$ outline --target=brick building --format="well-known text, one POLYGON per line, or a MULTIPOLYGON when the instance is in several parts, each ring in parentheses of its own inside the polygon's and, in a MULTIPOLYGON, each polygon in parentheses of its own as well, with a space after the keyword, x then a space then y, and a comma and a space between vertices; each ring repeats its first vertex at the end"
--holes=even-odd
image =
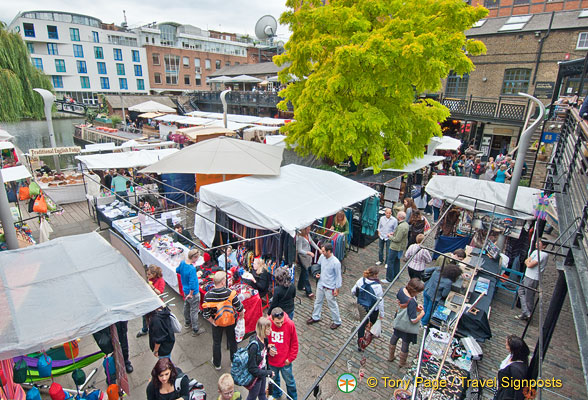
POLYGON ((572 0, 473 0, 469 3, 473 5, 482 5, 489 10, 488 18, 518 15, 527 15, 547 12, 569 10, 581 10, 588 7, 588 0, 572 0))

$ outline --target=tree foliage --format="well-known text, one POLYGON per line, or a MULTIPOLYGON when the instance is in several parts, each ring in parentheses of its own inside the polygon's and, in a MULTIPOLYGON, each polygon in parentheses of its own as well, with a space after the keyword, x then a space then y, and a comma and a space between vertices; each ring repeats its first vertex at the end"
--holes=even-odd
POLYGON ((23 118, 32 118, 39 119, 44 117, 42 98, 32 88, 42 88, 53 91, 53 87, 48 77, 32 65, 29 56, 25 43, 17 33, 10 33, 4 29, 0 28, 0 122, 17 121, 23 118))
POLYGON ((462 0, 332 0, 324 7, 321 0, 287 0, 289 10, 282 14, 281 23, 289 25, 292 34, 285 47, 285 54, 273 58, 277 65, 287 65, 279 74, 281 82, 288 82, 293 75, 299 79, 279 93, 285 99, 278 105, 283 110, 290 101, 294 107, 294 122, 287 124, 283 129, 288 136, 287 142, 303 155, 310 153, 339 162, 351 156, 356 163, 374 167, 376 171, 381 168, 386 150, 391 154, 391 166, 399 167, 424 154, 424 148, 433 135, 441 136, 440 124, 450 115, 448 109, 434 100, 416 100, 419 93, 440 91, 442 79, 452 70, 459 75, 470 72, 474 67, 467 54, 478 55, 486 51, 482 42, 466 39, 464 32, 488 13, 484 7, 472 7, 462 0))

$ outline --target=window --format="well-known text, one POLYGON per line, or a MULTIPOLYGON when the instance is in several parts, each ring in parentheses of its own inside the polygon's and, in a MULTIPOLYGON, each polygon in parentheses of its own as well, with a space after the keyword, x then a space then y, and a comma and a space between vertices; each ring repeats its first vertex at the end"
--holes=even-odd
POLYGON ((55 43, 47 43, 47 50, 49 55, 58 55, 58 51, 57 44, 55 43))
POLYGON ((154 83, 157 84, 161 84, 161 74, 159 73, 154 73, 154 83))
POLYGON ((120 63, 117 63, 116 65, 117 75, 125 75, 125 68, 124 64, 120 63))
POLYGON ((57 28, 58 27, 49 25, 47 26, 48 38, 51 39, 59 39, 58 34, 57 28))
POLYGON ((106 64, 103 62, 97 62, 98 73, 101 74, 107 74, 106 64))
POLYGON ((30 53, 28 54, 34 54, 34 44, 32 43, 26 43, 28 52, 30 53))
POLYGON ((98 43, 99 43, 99 33, 95 31, 92 31, 93 41, 93 42, 98 43))
POLYGON ((77 65, 77 69, 78 73, 87 73, 87 66, 85 61, 79 61, 79 59, 76 63, 77 65))
POLYGON ((63 88, 63 80, 61 76, 52 76, 52 81, 54 89, 55 88, 63 88))
POLYGON ((205 59, 205 68, 206 70, 210 70, 211 68, 211 60, 209 59, 205 59))
POLYGON ((83 50, 83 46, 81 45, 75 45, 74 43, 73 47, 74 57, 83 58, 84 56, 83 50))
POLYGON ((221 68, 221 60, 216 60, 215 65, 216 70, 222 69, 221 68))
POLYGON ((155 53, 152 54, 152 59, 153 65, 160 65, 160 61, 159 54, 155 53))
POLYGON ((104 48, 100 47, 95 46, 94 49, 95 58, 98 59, 102 59, 104 58, 103 49, 104 48))
POLYGON ((101 89, 110 89, 109 80, 107 77, 100 77, 100 81, 101 89))
POLYGON ((183 57, 183 66, 186 67, 190 67, 190 61, 189 57, 183 57))
POLYGON ((33 64, 38 70, 43 71, 43 66, 42 59, 40 58, 32 58, 32 62, 33 64))
POLYGON ((80 41, 80 37, 79 30, 78 28, 70 28, 70 37, 71 41, 80 41))
POLYGON ((65 61, 62 59, 56 59, 55 62, 56 72, 66 72, 66 68, 65 61))
POLYGON ((137 76, 142 76, 142 66, 140 65, 134 65, 134 75, 137 76))
POLYGON ((499 6, 499 0, 484 0, 484 7, 489 8, 498 8, 499 6))
POLYGON ((196 86, 200 86, 202 83, 201 78, 201 74, 198 74, 198 72, 195 76, 195 84, 196 86))
POLYGON ((89 77, 85 76, 81 76, 80 78, 81 88, 84 89, 89 89, 90 87, 90 82, 89 77))
POLYGON ((236 61, 235 61, 234 65, 240 65, 240 62, 236 61))
POLYGON ((184 84, 186 85, 190 85, 190 76, 188 75, 184 75, 184 84))
POLYGON ((164 55, 165 72, 166 84, 177 85, 179 76, 179 69, 180 57, 173 55, 164 55))
POLYGON ((121 90, 128 90, 127 78, 119 78, 119 86, 121 90))
POLYGON ((228 62, 225 62, 225 66, 228 67, 230 66, 230 61, 226 61, 228 62))
POLYGON ((145 90, 144 80, 142 79, 138 79, 136 80, 137 82, 137 90, 145 90))
POLYGON ((113 49, 114 59, 114 60, 118 61, 122 61, 123 60, 122 53, 121 49, 115 49, 117 48, 113 49))
POLYGON ((35 37, 35 33, 34 26, 32 23, 23 23, 23 26, 25 37, 35 37))
POLYGON ((520 5, 529 4, 530 2, 530 0, 514 0, 513 4, 516 5, 520 5))
POLYGON ((510 17, 498 31, 509 31, 520 30, 525 27, 525 26, 531 18, 531 15, 525 15, 521 16, 514 16, 510 17))
POLYGON ((196 70, 199 70, 201 66, 201 60, 199 58, 195 58, 194 61, 194 65, 196 70))
POLYGON ((581 50, 583 50, 588 49, 588 32, 581 32, 579 35, 576 49, 581 50))
POLYGON ((531 74, 531 69, 521 68, 516 68, 514 69, 506 69, 505 72, 503 84, 501 94, 506 95, 512 95, 516 94, 520 92, 527 92, 528 90, 529 82, 531 74))
POLYGON ((132 50, 132 61, 135 62, 140 62, 140 54, 138 50, 132 50))
POLYGON ((456 75, 452 70, 447 78, 445 97, 465 97, 467 92, 469 78, 469 74, 464 74, 462 78, 458 75, 456 75))

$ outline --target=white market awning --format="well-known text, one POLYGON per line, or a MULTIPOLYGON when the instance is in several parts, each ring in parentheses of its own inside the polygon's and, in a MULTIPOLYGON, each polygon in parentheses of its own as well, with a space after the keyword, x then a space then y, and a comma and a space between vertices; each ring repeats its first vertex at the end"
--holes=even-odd
POLYGON ((492 213, 493 205, 488 203, 484 203, 484 201, 497 204, 501 207, 497 207, 496 212, 502 214, 511 215, 517 218, 528 220, 534 219, 534 208, 541 190, 532 188, 519 186, 514 205, 514 213, 503 208, 505 206, 508 195, 510 184, 501 183, 464 177, 446 176, 435 175, 428 183, 425 188, 426 192, 433 197, 452 202, 456 199, 455 205, 472 211, 475 207, 492 213), (469 197, 458 197, 460 195, 469 197))
POLYGON ((13 139, 15 137, 12 135, 8 132, 2 129, 0 129, 0 141, 9 141, 13 139))
POLYGON ((175 122, 180 121, 187 117, 174 114, 169 114, 154 118, 156 121, 171 122, 175 122))
POLYGON ((433 154, 437 150, 443 150, 458 151, 463 143, 458 139, 447 136, 443 136, 441 137, 434 137, 430 140, 427 151, 427 154, 433 154))
POLYGON ((373 189, 332 172, 291 164, 281 168, 279 176, 251 176, 203 186, 200 189, 200 201, 197 207, 194 232, 197 237, 210 247, 215 233, 215 225, 206 219, 215 221, 217 208, 225 212, 228 216, 249 227, 260 229, 283 229, 294 237, 297 230, 310 225, 317 219, 332 215, 344 208, 377 194, 373 189))
POLYGON ((240 75, 229 79, 227 82, 236 83, 258 83, 262 81, 261 79, 257 78, 247 75, 240 75))
POLYGON ((12 149, 14 148, 14 144, 10 142, 6 141, 0 141, 0 150, 12 149))
POLYGON ((105 169, 132 168, 148 166, 153 164, 179 151, 178 149, 172 149, 146 150, 123 152, 103 154, 99 154, 82 156, 76 156, 76 159, 84 164, 89 169, 96 169, 100 170, 105 169))
POLYGON ((410 163, 401 168, 397 169, 391 168, 387 168, 383 166, 382 170, 394 172, 413 173, 421 169, 426 167, 431 164, 437 162, 442 161, 446 158, 442 156, 423 155, 423 158, 417 158, 413 159, 410 163))
POLYGON ((217 76, 219 77, 210 78, 209 77, 208 82, 217 83, 222 83, 227 82, 231 80, 231 78, 227 76, 217 76))
POLYGON ((158 112, 175 113, 176 111, 175 109, 160 103, 151 100, 136 105, 128 108, 129 111, 139 112, 143 113, 152 112, 158 112))
POLYGON ((10 167, 6 168, 2 168, 1 171, 4 183, 30 178, 31 174, 27 168, 23 164, 18 166, 10 167))
POLYGON ((48 349, 53 346, 92 334, 119 321, 128 321, 146 314, 163 305, 162 301, 122 255, 97 233, 93 233, 63 237, 25 248, 0 252, 0 314, 2 318, 2 339, 0 343, 0 360, 48 349))

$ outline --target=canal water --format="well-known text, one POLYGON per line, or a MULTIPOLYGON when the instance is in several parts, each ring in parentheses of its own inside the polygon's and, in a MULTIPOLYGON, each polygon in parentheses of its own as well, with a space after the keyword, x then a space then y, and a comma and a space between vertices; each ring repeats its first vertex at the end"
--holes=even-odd
MULTIPOLYGON (((31 148, 47 148, 51 147, 47 122, 44 120, 26 120, 14 123, 0 123, 0 128, 5 130, 15 137, 14 143, 23 153, 27 153, 31 148)), ((76 118, 68 118, 66 119, 53 119, 53 124, 56 143, 57 147, 74 146, 74 124, 84 123, 84 119, 76 118)), ((72 167, 76 164, 73 156, 60 156, 60 163, 63 168, 72 167)), ((51 168, 54 168, 52 157, 42 157, 43 161, 48 164, 51 168)))

